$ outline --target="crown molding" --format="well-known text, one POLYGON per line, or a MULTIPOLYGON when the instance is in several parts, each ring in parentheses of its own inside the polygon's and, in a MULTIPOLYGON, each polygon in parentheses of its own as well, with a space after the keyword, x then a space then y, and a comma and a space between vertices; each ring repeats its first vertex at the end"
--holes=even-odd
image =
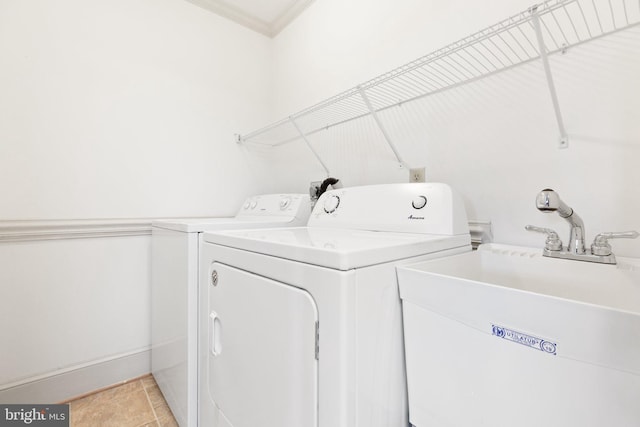
POLYGON ((272 23, 271 27, 272 33, 271 37, 274 37, 278 34, 316 0, 298 0, 291 7, 287 9, 272 23))
POLYGON ((260 33, 268 37, 273 38, 306 9, 314 0, 298 0, 290 7, 285 10, 272 22, 265 21, 230 4, 226 1, 222 0, 186 0, 191 3, 235 22, 252 30, 260 33))

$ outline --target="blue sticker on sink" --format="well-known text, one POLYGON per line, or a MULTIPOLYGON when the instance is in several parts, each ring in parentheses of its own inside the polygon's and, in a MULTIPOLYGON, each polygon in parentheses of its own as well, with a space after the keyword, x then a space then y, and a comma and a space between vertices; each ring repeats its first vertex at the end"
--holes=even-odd
POLYGON ((504 339, 536 349, 546 353, 556 355, 557 353, 557 344, 551 341, 520 332, 497 325, 492 324, 492 335, 504 339))

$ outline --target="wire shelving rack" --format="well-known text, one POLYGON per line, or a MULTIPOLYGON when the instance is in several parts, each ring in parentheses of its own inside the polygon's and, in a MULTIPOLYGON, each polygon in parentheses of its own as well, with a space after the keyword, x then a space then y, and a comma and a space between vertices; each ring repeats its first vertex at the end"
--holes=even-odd
POLYGON ((559 145, 562 149, 568 146, 567 134, 565 130, 548 59, 551 54, 563 53, 569 48, 640 24, 640 0, 548 0, 487 28, 415 60, 272 124, 252 132, 236 136, 236 142, 276 146, 300 140, 305 142, 329 175, 328 169, 306 138, 331 127, 371 115, 400 164, 406 166, 378 115, 382 111, 463 85, 523 64, 540 60, 544 69, 560 134, 559 145))

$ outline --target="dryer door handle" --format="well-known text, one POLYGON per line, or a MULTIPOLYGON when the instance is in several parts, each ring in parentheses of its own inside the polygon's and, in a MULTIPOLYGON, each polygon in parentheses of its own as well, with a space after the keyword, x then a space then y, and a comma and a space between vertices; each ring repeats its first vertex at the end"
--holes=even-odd
POLYGON ((219 356, 221 352, 222 348, 221 339, 221 323, 219 318, 216 312, 212 311, 210 314, 209 323, 210 349, 211 354, 214 356, 219 356))

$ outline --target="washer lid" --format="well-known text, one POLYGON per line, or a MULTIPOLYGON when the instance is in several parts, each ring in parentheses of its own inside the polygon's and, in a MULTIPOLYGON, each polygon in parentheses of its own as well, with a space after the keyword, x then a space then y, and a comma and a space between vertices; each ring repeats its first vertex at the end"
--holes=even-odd
POLYGON ((309 194, 267 194, 248 197, 235 217, 191 218, 160 219, 152 222, 152 226, 182 232, 198 232, 218 230, 265 227, 265 228, 289 226, 290 227, 306 225, 310 212, 310 205, 309 194))
POLYGON ((310 227, 227 231, 204 233, 204 241, 243 250, 341 270, 345 270, 393 261, 410 257, 433 253, 453 248, 470 246, 470 235, 466 234, 452 236, 446 235, 404 233, 310 227))
POLYGON ((160 228, 184 232, 198 232, 235 229, 245 228, 249 229, 262 227, 267 228, 291 225, 295 219, 288 216, 283 216, 279 217, 273 216, 244 216, 240 217, 208 218, 185 218, 161 220, 154 220, 151 226, 160 228))

